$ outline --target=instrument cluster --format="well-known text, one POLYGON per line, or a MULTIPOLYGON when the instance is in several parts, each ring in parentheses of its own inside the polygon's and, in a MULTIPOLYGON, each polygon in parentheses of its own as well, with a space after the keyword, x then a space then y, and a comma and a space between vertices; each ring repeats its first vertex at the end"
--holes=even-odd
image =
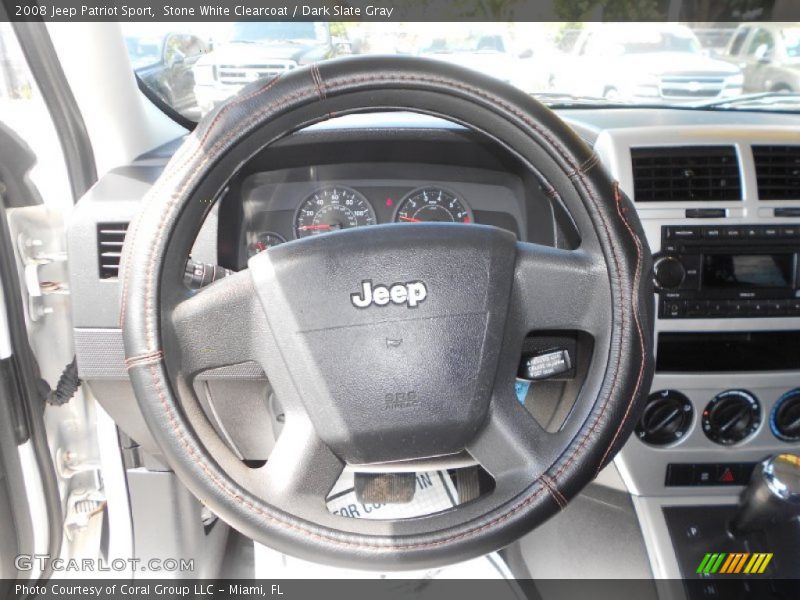
MULTIPOLYGON (((362 192, 348 185, 328 184, 314 190, 300 201, 293 216, 289 238, 298 239, 356 227, 361 227, 390 222, 411 224, 422 222, 450 222, 470 224, 475 222, 474 214, 467 201, 461 194, 439 185, 422 185, 406 193, 396 200, 394 194, 389 193, 381 195, 378 209, 362 192)), ((266 231, 247 231, 247 258, 287 241, 286 232, 266 231)))

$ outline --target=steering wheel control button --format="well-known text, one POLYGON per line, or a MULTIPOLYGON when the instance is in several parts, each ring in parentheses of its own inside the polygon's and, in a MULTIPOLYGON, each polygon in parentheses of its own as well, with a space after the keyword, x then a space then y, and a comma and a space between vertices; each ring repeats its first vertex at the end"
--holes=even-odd
POLYGON ((686 276, 686 270, 681 261, 674 257, 670 256, 658 258, 654 265, 654 271, 655 283, 659 288, 672 290, 680 287, 686 276))
POLYGON ((554 349, 550 351, 529 357, 522 362, 522 367, 519 375, 522 378, 534 381, 546 379, 568 372, 572 369, 572 360, 567 349, 554 349))
POLYGON ((800 388, 796 388, 781 396, 775 405, 771 413, 770 420, 770 428, 774 435, 779 439, 786 442, 795 442, 800 441, 800 388))
POLYGON ((656 446, 661 446, 674 443, 682 439, 686 434, 691 426, 694 412, 691 401, 683 394, 674 390, 663 390, 650 395, 645 406, 642 416, 636 429, 636 434, 643 442, 656 446))
POLYGON ((706 407, 702 416, 702 428, 707 437, 714 442, 723 445, 731 445, 741 442, 753 434, 759 427, 761 420, 761 409, 758 399, 751 393, 745 390, 728 390, 717 395, 706 407))

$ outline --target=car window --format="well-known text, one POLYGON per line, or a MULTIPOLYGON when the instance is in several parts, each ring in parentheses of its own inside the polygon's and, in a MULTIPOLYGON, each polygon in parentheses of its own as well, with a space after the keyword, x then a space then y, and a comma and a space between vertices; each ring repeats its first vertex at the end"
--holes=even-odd
POLYGON ((0 122, 4 127, 9 128, 28 146, 35 157, 35 162, 30 172, 30 177, 45 204, 64 211, 71 210, 73 201, 65 162, 60 141, 46 104, 29 68, 10 23, 0 22, 0 122))
POLYGON ((762 55, 773 50, 775 44, 773 35, 768 31, 764 29, 758 29, 754 35, 747 52, 747 55, 753 57, 760 53, 762 55))
POLYGON ((796 59, 800 57, 800 27, 782 29, 781 33, 782 39, 786 54, 790 58, 796 59))
POLYGON ((738 55, 741 51, 746 40, 751 30, 752 29, 744 27, 746 28, 740 28, 735 35, 731 43, 729 50, 729 54, 734 56, 738 55))

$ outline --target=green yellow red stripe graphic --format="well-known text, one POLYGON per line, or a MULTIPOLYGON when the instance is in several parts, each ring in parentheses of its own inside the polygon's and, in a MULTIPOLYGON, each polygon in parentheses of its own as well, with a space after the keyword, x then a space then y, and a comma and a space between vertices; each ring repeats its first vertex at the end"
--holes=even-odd
POLYGON ((706 553, 696 571, 697 574, 763 574, 773 557, 773 553, 706 553))

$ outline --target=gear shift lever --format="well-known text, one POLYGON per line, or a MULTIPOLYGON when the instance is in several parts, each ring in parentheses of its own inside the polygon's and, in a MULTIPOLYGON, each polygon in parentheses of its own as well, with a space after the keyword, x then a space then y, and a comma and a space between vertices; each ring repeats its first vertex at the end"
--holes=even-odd
POLYGON ((800 516, 800 456, 789 454, 780 454, 764 461, 756 467, 749 483, 740 497, 738 512, 728 528, 735 537, 742 537, 749 533, 769 528, 789 521, 800 516))

